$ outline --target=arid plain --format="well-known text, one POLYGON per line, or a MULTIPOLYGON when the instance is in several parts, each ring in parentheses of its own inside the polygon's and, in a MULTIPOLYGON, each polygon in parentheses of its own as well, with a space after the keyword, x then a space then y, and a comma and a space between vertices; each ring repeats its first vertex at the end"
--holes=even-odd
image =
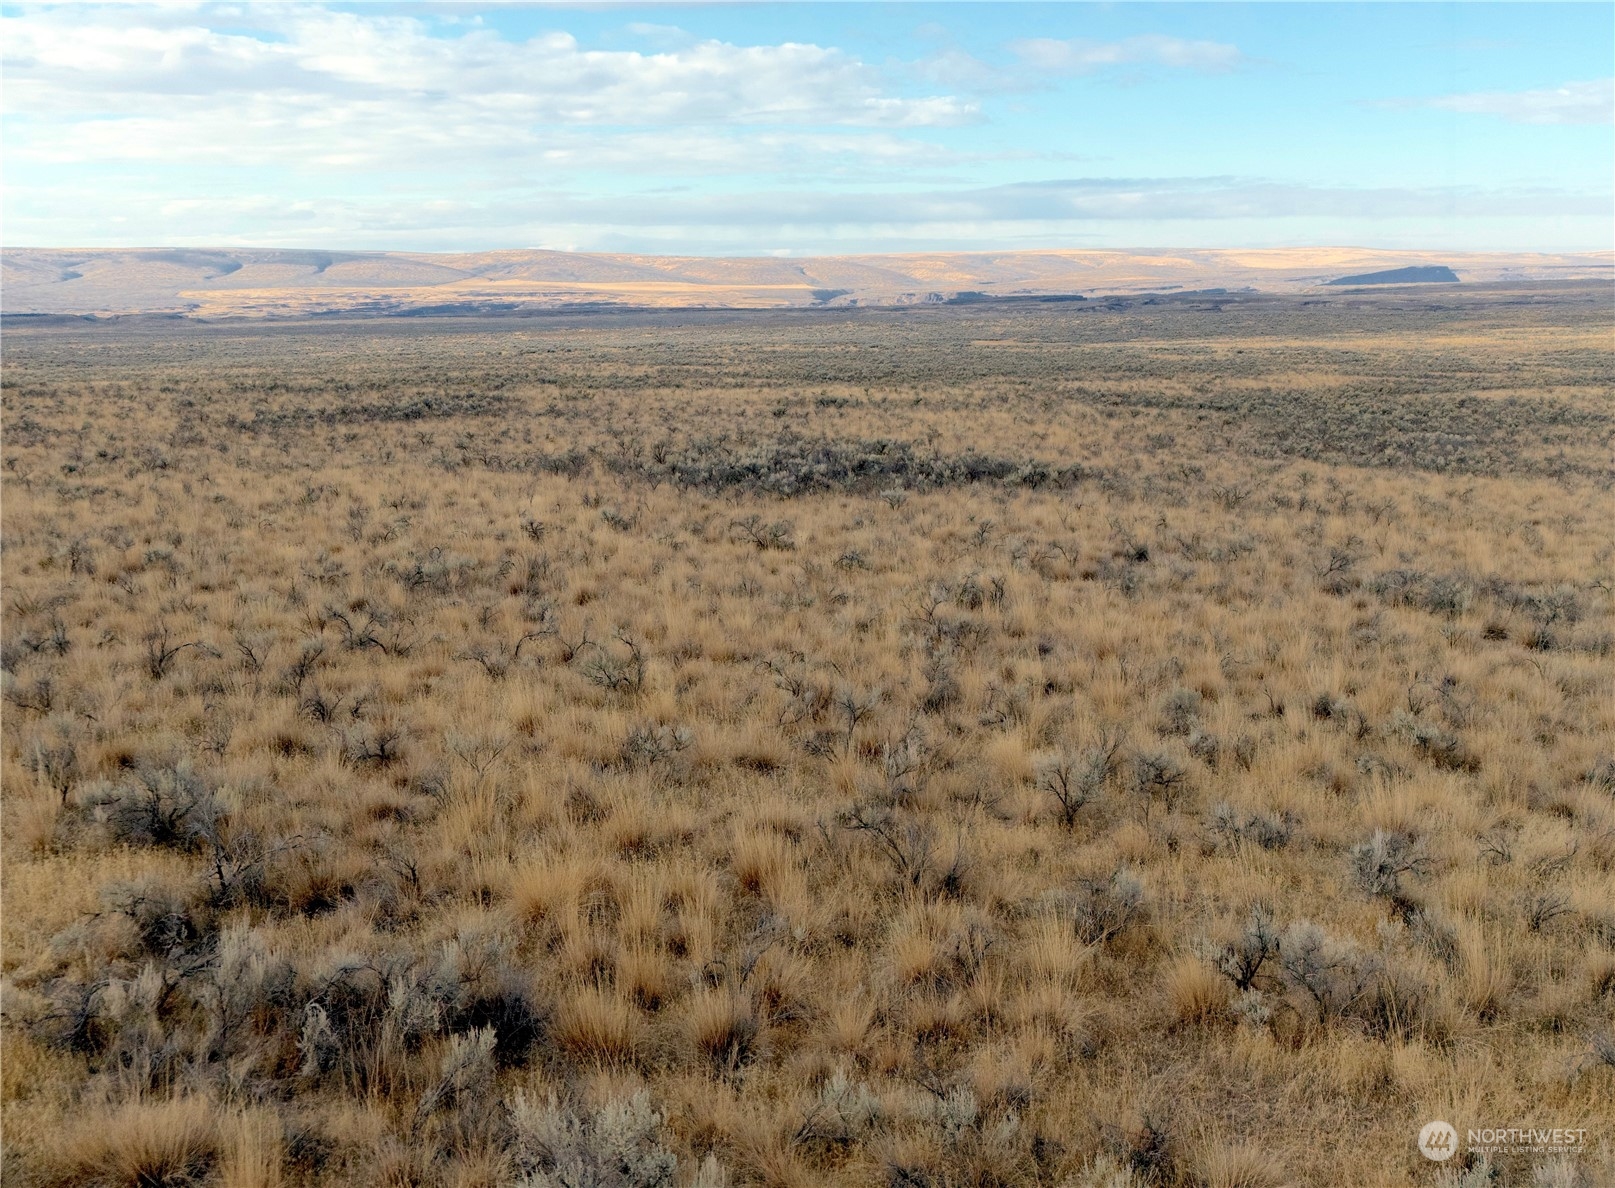
POLYGON ((892 307, 970 299, 1133 295, 1210 289, 1294 293, 1317 291, 1347 276, 1433 264, 1453 268, 1464 283, 1615 282, 1615 257, 1610 253, 1440 253, 1311 247, 1243 250, 1069 250, 930 253, 804 257, 684 257, 526 250, 452 254, 251 249, 7 249, 0 258, 0 287, 9 314, 83 314, 180 313, 207 318, 508 313, 589 307, 642 309, 892 307))
POLYGON ((7 1183, 34 1185, 817 1185, 1275 1188, 1280 1185, 1590 1188, 1615 1181, 1615 392, 1608 285, 1550 284, 783 312, 255 322, 10 320, 4 383, 4 1110, 7 1183), (1414 1138, 1435 1117, 1457 1125, 1586 1128, 1577 1151, 1425 1161, 1414 1138))

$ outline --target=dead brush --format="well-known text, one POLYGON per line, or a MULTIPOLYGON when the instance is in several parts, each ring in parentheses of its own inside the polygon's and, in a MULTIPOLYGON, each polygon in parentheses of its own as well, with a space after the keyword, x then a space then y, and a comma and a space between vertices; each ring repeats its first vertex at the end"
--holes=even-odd
POLYGON ((786 520, 764 521, 761 516, 751 515, 731 522, 730 531, 732 537, 750 544, 758 551, 790 551, 796 549, 796 543, 792 536, 792 524, 786 520))
POLYGON ((924 820, 903 814, 891 808, 868 804, 856 804, 840 815, 842 827, 864 835, 887 861, 901 886, 917 890, 925 885, 936 869, 937 836, 934 827, 924 820))
POLYGON ((581 672, 592 683, 604 690, 631 696, 643 692, 648 664, 648 657, 641 643, 628 633, 619 631, 615 638, 625 651, 625 655, 613 653, 606 645, 595 644, 581 666, 581 672))
POLYGON ((1129 773, 1133 790, 1140 804, 1144 820, 1148 821, 1152 806, 1158 799, 1167 813, 1173 813, 1191 789, 1190 773, 1186 766, 1171 752, 1163 750, 1140 751, 1131 758, 1129 773))
POLYGON ((201 639, 182 642, 173 642, 169 628, 165 625, 159 625, 144 637, 145 670, 152 681, 161 681, 168 673, 179 656, 186 650, 195 649, 204 655, 219 659, 220 654, 201 639))
POLYGON ((58 797, 65 807, 70 794, 81 778, 78 753, 69 728, 64 724, 59 724, 54 736, 48 744, 43 737, 36 737, 28 753, 29 766, 42 784, 58 797))
POLYGON ((1279 955, 1280 937, 1270 910, 1264 905, 1259 904, 1252 907, 1240 934, 1215 952, 1213 959, 1216 969, 1231 981, 1235 990, 1242 992, 1250 990, 1279 955))
POLYGON ((1106 877, 1087 876, 1080 879, 1069 895, 1069 909, 1076 934, 1083 943, 1094 946, 1101 945, 1118 936, 1143 917, 1145 905, 1144 888, 1134 873, 1121 866, 1106 877))
POLYGON ((1120 773, 1121 740, 1103 731, 1095 743, 1079 751, 1066 751, 1041 759, 1036 766, 1036 788, 1054 801, 1055 812, 1062 827, 1072 830, 1091 805, 1095 804, 1120 773))
POLYGON ((457 654, 457 658, 479 664, 490 680, 503 681, 513 668, 521 662, 523 647, 555 635, 557 629, 551 624, 541 629, 525 633, 509 644, 499 641, 477 644, 457 654))

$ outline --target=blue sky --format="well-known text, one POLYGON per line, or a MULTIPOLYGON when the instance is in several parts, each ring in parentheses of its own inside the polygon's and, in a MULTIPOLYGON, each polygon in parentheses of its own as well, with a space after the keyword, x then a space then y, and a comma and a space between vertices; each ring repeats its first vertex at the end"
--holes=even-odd
POLYGON ((1322 244, 1460 250, 1609 250, 1615 237, 1615 8, 1607 4, 604 4, 582 5, 1 5, 5 243, 42 246, 194 244, 460 250, 530 247, 692 254, 775 254, 1066 247, 1256 247, 1322 244))

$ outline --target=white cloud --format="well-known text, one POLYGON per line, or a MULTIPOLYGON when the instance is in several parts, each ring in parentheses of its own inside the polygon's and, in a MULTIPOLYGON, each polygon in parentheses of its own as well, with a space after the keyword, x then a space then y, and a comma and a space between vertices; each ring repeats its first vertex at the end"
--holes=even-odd
POLYGON ((1559 87, 1512 92, 1502 91, 1480 92, 1443 96, 1426 101, 1429 106, 1457 112, 1495 116, 1517 124, 1542 125, 1590 125, 1615 123, 1615 78, 1567 83, 1559 87))
POLYGON ((884 129, 843 129, 683 127, 648 130, 509 125, 464 113, 405 119, 390 105, 360 100, 331 103, 286 97, 271 104, 257 100, 180 114, 77 121, 67 136, 20 128, 8 138, 12 156, 49 166, 87 162, 165 167, 280 167, 304 175, 357 170, 402 175, 439 170, 437 180, 459 187, 478 177, 500 184, 537 175, 615 174, 626 178, 755 175, 849 179, 886 174, 895 169, 924 172, 955 165, 964 159, 954 150, 884 129))
POLYGON ((473 24, 435 25, 417 17, 270 5, 229 12, 116 6, 52 8, 0 18, 7 154, 15 194, 29 187, 28 171, 66 167, 281 171, 283 188, 300 197, 369 174, 363 185, 407 186, 420 179, 452 192, 493 189, 591 174, 623 178, 772 175, 781 180, 864 180, 897 169, 924 174, 959 162, 962 156, 914 133, 976 118, 975 104, 946 94, 896 93, 875 68, 837 49, 799 43, 746 46, 717 41, 693 42, 655 52, 586 49, 564 31, 513 41, 473 24))
POLYGON ((1461 242, 1467 226, 1573 227, 1563 244, 1583 246, 1607 224, 1608 196, 1549 189, 1495 191, 1466 188, 1317 187, 1238 177, 1080 178, 990 187, 895 190, 869 187, 841 192, 777 188, 718 194, 687 190, 614 196, 556 188, 513 189, 448 197, 428 192, 358 197, 303 197, 291 202, 272 193, 198 195, 176 198, 131 187, 112 202, 71 186, 37 192, 10 215, 14 243, 51 242, 32 230, 62 217, 98 231, 76 241, 156 244, 467 250, 517 246, 573 247, 584 250, 751 254, 762 244, 790 243, 799 251, 875 250, 946 244, 1100 242, 1118 246, 1189 232, 1197 242, 1281 242, 1304 233, 1287 228, 1333 228, 1335 242, 1369 242, 1417 228, 1461 242), (105 218, 113 205, 130 219, 113 226, 105 218))
POLYGON ((956 157, 905 132, 975 119, 975 105, 946 95, 892 94, 874 68, 834 48, 796 43, 747 47, 709 40, 653 53, 585 49, 564 32, 514 42, 477 27, 433 27, 413 17, 269 6, 241 13, 251 28, 206 27, 199 13, 171 8, 71 7, 0 18, 9 159, 15 164, 106 166, 121 161, 164 167, 290 168, 305 176, 342 169, 411 174, 423 170, 460 170, 437 181, 536 171, 819 174, 842 177, 898 166, 930 170, 956 157))
POLYGON ((34 117, 126 112, 178 122, 199 103, 248 115, 282 107, 295 119, 320 103, 330 104, 335 127, 360 104, 384 105, 399 120, 492 121, 504 126, 720 124, 921 127, 954 124, 975 118, 975 105, 945 95, 905 96, 888 94, 874 68, 836 49, 801 43, 747 46, 711 40, 656 52, 583 49, 569 33, 551 33, 511 42, 486 29, 454 30, 442 36, 416 18, 273 6, 253 10, 256 32, 225 32, 148 9, 53 9, 0 19, 7 107, 34 117))
POLYGON ((1049 73, 1086 74, 1117 66, 1132 65, 1152 65, 1214 73, 1231 71, 1245 64, 1246 60, 1238 48, 1231 44, 1202 40, 1189 40, 1151 33, 1108 42, 1079 39, 1062 40, 1043 38, 1017 40, 1009 48, 1027 65, 1049 73))
POLYGON ((995 66, 956 46, 949 46, 932 53, 915 63, 912 68, 915 75, 934 84, 976 93, 1006 93, 1029 90, 1046 84, 1020 68, 1003 68, 995 66))
POLYGON ((667 47, 682 47, 693 43, 698 40, 695 36, 678 26, 647 22, 631 22, 625 28, 627 33, 650 43, 667 47))
POLYGON ((1546 188, 1486 190, 1457 186, 1421 187, 1312 186, 1253 178, 1211 176, 1167 178, 1078 178, 971 188, 849 192, 778 191, 717 195, 670 196, 662 200, 591 198, 586 207, 552 199, 548 208, 561 217, 576 218, 588 213, 614 224, 746 227, 916 226, 963 223, 1066 224, 1128 220, 1191 221, 1242 219, 1332 218, 1367 222, 1411 218, 1583 216, 1607 213, 1608 197, 1546 188))

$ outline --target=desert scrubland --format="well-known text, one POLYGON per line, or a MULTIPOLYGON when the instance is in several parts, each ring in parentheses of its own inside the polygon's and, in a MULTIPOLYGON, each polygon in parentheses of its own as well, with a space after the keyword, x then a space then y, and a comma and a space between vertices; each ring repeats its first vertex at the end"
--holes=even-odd
POLYGON ((170 320, 8 322, 3 386, 4 1179, 17 1185, 889 1185, 893 1188, 1603 1185, 1615 1176, 1615 387, 1608 288, 1557 288, 786 313, 202 324, 170 320), (1414 1137, 1434 1117, 1458 1126, 1586 1127, 1579 1152, 1425 1161, 1414 1137))

